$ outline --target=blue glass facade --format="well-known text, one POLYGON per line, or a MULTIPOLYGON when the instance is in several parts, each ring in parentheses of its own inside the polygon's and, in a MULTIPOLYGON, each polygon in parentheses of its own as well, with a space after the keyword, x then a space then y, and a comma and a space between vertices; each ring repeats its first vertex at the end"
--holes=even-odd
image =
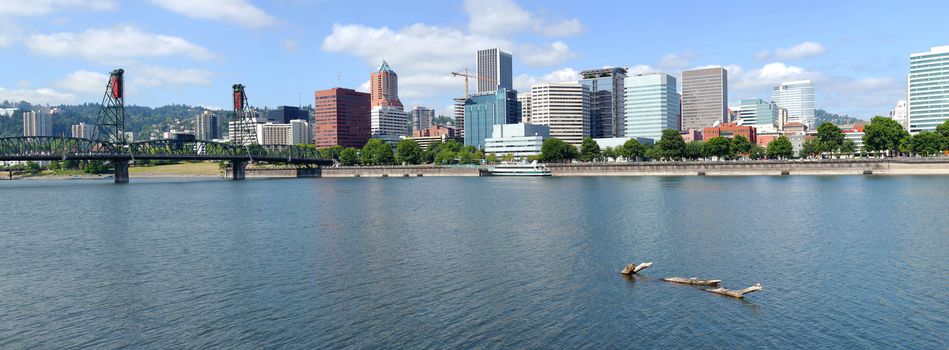
POLYGON ((495 92, 473 95, 465 101, 464 114, 464 144, 474 146, 480 149, 484 148, 485 139, 492 137, 493 126, 497 124, 512 124, 520 122, 520 111, 516 91, 502 88, 495 92))

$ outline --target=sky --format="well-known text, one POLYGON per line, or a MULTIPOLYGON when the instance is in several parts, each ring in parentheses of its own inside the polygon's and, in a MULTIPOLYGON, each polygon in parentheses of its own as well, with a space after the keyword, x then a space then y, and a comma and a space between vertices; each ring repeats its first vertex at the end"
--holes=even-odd
POLYGON ((400 98, 407 107, 422 105, 449 114, 452 97, 464 95, 464 79, 452 77, 450 72, 475 68, 475 51, 496 46, 512 53, 516 90, 525 91, 534 83, 576 81, 579 71, 610 66, 628 67, 631 73, 660 71, 679 77, 684 69, 721 65, 728 70, 730 106, 750 97, 769 100, 771 87, 783 81, 810 79, 815 82, 816 108, 866 119, 875 115, 886 115, 899 99, 904 99, 910 54, 949 44, 949 26, 944 23, 949 1, 743 1, 461 0, 455 1, 203 0, 0 0, 0 100, 24 100, 38 104, 100 102, 110 70, 126 69, 126 104, 153 106, 187 104, 228 108, 232 83, 244 83, 251 106, 311 105, 314 91, 338 86, 367 91, 369 75, 384 58, 399 75, 400 98))

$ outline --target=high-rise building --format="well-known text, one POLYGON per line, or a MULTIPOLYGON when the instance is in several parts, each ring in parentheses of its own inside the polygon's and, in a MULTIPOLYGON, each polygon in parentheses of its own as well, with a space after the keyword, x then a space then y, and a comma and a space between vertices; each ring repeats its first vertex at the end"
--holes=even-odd
POLYGON ((649 73, 630 76, 625 79, 625 133, 626 137, 645 138, 659 140, 664 129, 680 130, 680 96, 677 90, 677 83, 676 78, 664 73, 649 73))
POLYGON ((464 144, 474 146, 480 149, 484 147, 484 139, 492 137, 493 126, 497 124, 510 124, 518 122, 519 111, 517 105, 517 93, 513 91, 502 88, 492 92, 480 93, 472 96, 466 100, 464 108, 464 144))
POLYGON ((900 124, 904 129, 908 130, 909 120, 908 116, 907 101, 905 100, 899 100, 893 110, 891 110, 889 114, 890 118, 900 124))
POLYGON ((517 96, 518 105, 519 105, 521 113, 521 123, 530 123, 531 119, 531 95, 528 91, 528 93, 519 93, 517 96))
POLYGON ((477 72, 477 76, 481 79, 477 79, 477 93, 486 93, 493 92, 501 88, 505 89, 509 91, 513 91, 512 55, 497 48, 478 50, 476 58, 477 72))
POLYGON ((623 68, 615 67, 582 71, 580 83, 588 87, 590 91, 591 125, 591 135, 595 138, 604 138, 621 137, 625 134, 624 87, 627 70, 623 68))
POLYGON ((682 130, 697 129, 702 129, 717 123, 723 123, 727 121, 728 97, 727 70, 721 67, 710 68, 682 71, 682 119, 681 126, 682 130))
POLYGON ((370 110, 371 94, 344 88, 333 88, 315 92, 314 140, 317 148, 325 148, 338 145, 344 147, 353 147, 360 148, 364 146, 371 136, 370 110))
POLYGON ((96 125, 90 125, 82 122, 78 124, 71 125, 71 137, 76 138, 93 139, 93 132, 96 125))
POLYGON ((289 143, 288 137, 290 129, 290 124, 277 124, 268 122, 263 124, 256 124, 256 128, 257 143, 261 145, 288 145, 289 143))
POLYGON ((757 127, 762 126, 772 126, 778 128, 779 109, 775 103, 766 101, 761 99, 744 99, 740 101, 741 106, 738 112, 738 124, 757 127))
POLYGON ((391 69, 387 62, 384 59, 376 71, 371 73, 370 80, 370 91, 372 100, 371 107, 384 106, 392 106, 403 107, 398 95, 398 77, 395 71, 391 69))
POLYGON ((435 110, 420 106, 416 106, 409 112, 411 120, 413 126, 413 130, 422 130, 427 129, 432 126, 432 122, 435 117, 435 110))
POLYGON ((464 137, 465 115, 465 106, 467 99, 466 97, 453 98, 453 112, 455 132, 458 137, 464 137))
POLYGON ((290 119, 287 139, 288 145, 312 144, 312 134, 310 124, 307 120, 299 119, 295 119, 291 121, 290 119))
POLYGON ((939 125, 949 119, 949 67, 949 46, 932 47, 928 52, 910 54, 910 70, 908 78, 908 106, 909 132, 914 134, 926 130, 933 130, 939 125))
POLYGON ((52 120, 51 113, 44 111, 35 110, 31 111, 27 111, 23 113, 23 136, 52 136, 52 120))
POLYGON ((578 83, 559 83, 557 84, 539 84, 532 86, 531 94, 531 104, 532 124, 548 125, 550 129, 550 136, 579 147, 584 137, 590 136, 590 94, 587 87, 578 83))
POLYGON ((272 123, 287 124, 292 120, 309 120, 309 116, 306 111, 294 106, 278 106, 276 109, 268 111, 266 119, 272 123))
POLYGON ((799 122, 811 129, 816 128, 815 122, 814 93, 814 85, 812 81, 808 80, 802 80, 783 83, 773 88, 772 95, 772 101, 780 108, 784 108, 788 110, 788 118, 787 122, 799 122))
POLYGON ((195 117, 194 126, 196 139, 207 141, 221 138, 218 121, 218 116, 211 111, 205 110, 202 114, 195 117))
POLYGON ((372 137, 376 137, 382 135, 386 135, 395 137, 408 135, 408 115, 401 106, 374 106, 371 111, 370 124, 372 137))

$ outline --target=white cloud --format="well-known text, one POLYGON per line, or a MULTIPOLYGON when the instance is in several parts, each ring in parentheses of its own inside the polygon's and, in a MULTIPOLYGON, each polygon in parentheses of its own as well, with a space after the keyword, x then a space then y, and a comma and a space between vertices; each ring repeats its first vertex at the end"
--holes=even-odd
POLYGON ((552 21, 541 18, 524 9, 511 0, 466 0, 464 6, 466 12, 470 18, 468 26, 470 32, 477 34, 492 36, 502 36, 514 34, 529 28, 538 34, 550 37, 558 37, 574 35, 583 31, 583 26, 578 18, 559 21, 552 21))
POLYGON ((566 44, 560 41, 555 41, 547 47, 540 47, 530 44, 519 45, 517 53, 521 61, 530 66, 551 66, 559 64, 575 56, 566 44))
POLYGON ((516 76, 513 83, 514 89, 520 92, 529 92, 532 86, 536 84, 548 83, 577 82, 580 72, 572 68, 562 68, 539 77, 523 74, 516 76))
POLYGON ((209 71, 197 69, 179 69, 146 65, 135 67, 126 73, 130 84, 137 87, 179 87, 187 85, 210 85, 213 73, 209 71))
POLYGON ((281 44, 287 51, 292 52, 296 52, 299 50, 299 46, 297 42, 293 40, 287 39, 286 39, 281 42, 281 44))
POLYGON ((79 56, 95 62, 106 63, 121 63, 135 57, 152 57, 181 55, 202 60, 213 58, 213 54, 206 49, 190 42, 180 37, 148 33, 131 26, 118 26, 110 28, 90 29, 80 33, 65 32, 50 34, 36 34, 31 36, 26 45, 32 52, 43 55, 72 57, 79 56))
POLYGON ((560 37, 576 35, 582 32, 585 29, 579 19, 573 18, 575 19, 565 20, 549 24, 544 24, 543 22, 534 26, 535 32, 550 37, 560 37))
POLYGON ((44 105, 48 104, 53 105, 74 103, 77 97, 70 93, 60 92, 49 88, 29 89, 14 89, 12 90, 0 87, 0 101, 6 100, 9 101, 26 101, 31 103, 44 105))
POLYGON ((677 54, 671 53, 662 57, 658 63, 658 67, 665 69, 678 70, 688 67, 693 59, 695 59, 696 55, 692 53, 687 53, 677 54))
POLYGON ((111 0, 13 0, 5 1, 0 7, 0 17, 6 17, 11 16, 16 17, 39 16, 47 15, 53 12, 69 8, 77 8, 101 11, 115 9, 115 3, 111 0))
POLYGON ((53 83, 53 86, 66 90, 82 94, 92 94, 104 91, 109 78, 108 74, 83 70, 79 70, 68 75, 64 78, 53 83))
POLYGON ((787 81, 808 79, 813 80, 819 79, 821 75, 798 66, 790 66, 780 62, 773 62, 765 65, 760 68, 745 72, 740 66, 734 65, 724 67, 728 72, 729 86, 738 90, 768 87, 772 87, 787 81))
POLYGON ((826 48, 819 43, 808 41, 786 48, 776 48, 773 53, 767 50, 761 51, 755 54, 755 58, 759 60, 768 60, 773 58, 779 60, 788 60, 801 59, 820 55, 826 52, 826 48))
POLYGON ((277 20, 269 14, 245 0, 152 0, 152 2, 159 6, 182 15, 194 18, 203 19, 223 20, 237 23, 244 26, 257 28, 276 24, 277 20))
POLYGON ((627 68, 627 76, 630 76, 640 74, 659 72, 662 71, 656 68, 646 65, 637 65, 635 66, 627 68))

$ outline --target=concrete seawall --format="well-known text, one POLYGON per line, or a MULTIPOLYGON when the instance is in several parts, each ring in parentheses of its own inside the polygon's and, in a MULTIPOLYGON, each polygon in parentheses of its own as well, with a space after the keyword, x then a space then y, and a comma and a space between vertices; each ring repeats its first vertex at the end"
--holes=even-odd
POLYGON ((949 159, 906 160, 856 159, 805 161, 791 161, 689 162, 652 162, 577 164, 548 164, 553 176, 704 176, 745 176, 768 175, 925 175, 949 175, 949 159))
POLYGON ((391 166, 369 167, 327 167, 322 169, 322 177, 411 177, 434 176, 481 176, 482 171, 478 168, 472 167, 438 167, 429 165, 427 166, 391 166))
MULTIPOLYGON (((787 161, 718 161, 604 163, 582 164, 548 164, 553 176, 763 176, 798 175, 949 175, 949 158, 936 159, 862 159, 787 161)), ((428 165, 417 166, 335 167, 289 169, 246 169, 246 178, 278 178, 319 177, 335 178, 372 177, 482 176, 489 175, 486 167, 444 167, 428 165)))

